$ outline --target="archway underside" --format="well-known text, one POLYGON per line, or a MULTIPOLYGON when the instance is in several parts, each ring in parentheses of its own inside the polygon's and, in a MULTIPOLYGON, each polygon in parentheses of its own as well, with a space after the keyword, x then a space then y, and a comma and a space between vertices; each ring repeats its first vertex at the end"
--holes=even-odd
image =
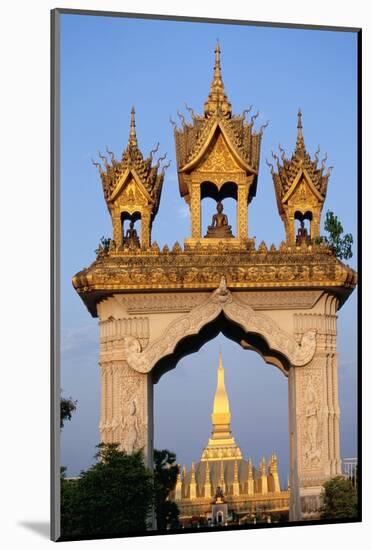
POLYGON ((157 383, 163 374, 175 368, 177 364, 183 357, 196 352, 206 343, 215 338, 220 332, 227 338, 235 342, 245 349, 250 349, 256 351, 264 359, 266 363, 274 365, 280 369, 288 377, 289 363, 288 358, 278 351, 270 349, 268 343, 262 335, 254 333, 247 333, 241 326, 227 318, 222 311, 214 320, 203 326, 197 334, 187 336, 178 342, 173 352, 161 358, 152 369, 152 375, 153 383, 157 383))

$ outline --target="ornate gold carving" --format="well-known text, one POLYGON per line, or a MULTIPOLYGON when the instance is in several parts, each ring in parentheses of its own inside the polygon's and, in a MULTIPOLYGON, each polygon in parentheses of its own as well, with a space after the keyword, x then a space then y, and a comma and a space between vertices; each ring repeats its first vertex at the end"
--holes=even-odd
POLYGON ((277 155, 271 153, 277 164, 277 172, 274 171, 273 165, 268 163, 270 166, 280 215, 285 225, 287 242, 291 244, 295 244, 295 216, 299 212, 298 220, 309 219, 311 228, 309 237, 313 240, 320 235, 320 217, 327 190, 328 181, 331 171, 331 167, 324 175, 326 156, 319 167, 318 162, 319 148, 313 161, 306 150, 302 130, 301 113, 300 109, 298 115, 297 138, 295 150, 290 160, 286 158, 284 150, 280 147, 281 155, 281 163, 277 155))
POLYGON ((160 158, 156 164, 152 166, 152 156, 158 149, 153 150, 148 158, 144 159, 138 145, 135 129, 135 112, 133 107, 131 117, 131 123, 128 144, 122 155, 121 160, 117 160, 112 152, 108 151, 110 158, 110 163, 104 155, 99 155, 104 162, 104 170, 99 163, 95 163, 99 168, 104 194, 112 220, 113 228, 113 237, 118 248, 122 246, 122 224, 121 215, 124 211, 128 215, 139 213, 142 221, 141 226, 141 245, 145 248, 150 246, 150 226, 158 211, 159 203, 166 165, 159 174, 160 163, 166 156, 160 158))
POLYGON ((191 200, 191 204, 190 211, 191 209, 192 231, 192 238, 201 238, 201 208, 200 201, 201 203, 200 186, 198 185, 192 185, 191 200))
POLYGON ((242 171, 240 167, 234 159, 221 133, 219 133, 216 138, 215 143, 210 148, 205 156, 203 161, 198 168, 197 171, 202 172, 229 172, 232 174, 236 172, 242 173, 242 171))
MULTIPOLYGON (((78 273, 73 279, 74 286, 82 297, 92 313, 96 315, 96 303, 104 295, 111 294, 126 290, 159 289, 170 291, 181 289, 203 290, 216 288, 222 276, 226 275, 229 288, 242 290, 288 287, 292 289, 314 287, 335 289, 339 287, 351 290, 355 285, 357 280, 355 272, 318 246, 296 247, 288 247, 286 252, 263 250, 255 252, 250 245, 240 243, 237 248, 230 248, 228 244, 235 239, 215 240, 215 245, 211 246, 197 245, 181 250, 161 252, 156 244, 146 251, 138 249, 103 253, 92 266, 78 273)), ((212 243, 214 239, 204 239, 212 243)), ((339 298, 344 299, 343 292, 339 298)))
MULTIPOLYGON (((182 129, 174 128, 179 183, 181 196, 190 204, 192 220, 192 238, 200 238, 199 222, 200 218, 200 196, 195 194, 194 189, 196 185, 200 187, 203 182, 211 182, 217 186, 219 193, 226 182, 234 182, 238 188, 243 186, 243 191, 237 193, 238 211, 238 222, 237 234, 239 239, 247 238, 247 204, 256 193, 256 189, 262 131, 254 132, 253 125, 257 115, 253 116, 250 122, 245 122, 245 115, 248 111, 244 112, 242 116, 232 116, 231 107, 226 97, 221 77, 220 60, 220 50, 216 49, 216 62, 213 82, 208 100, 205 104, 205 116, 195 115, 192 111, 192 124, 187 123, 182 115, 178 113, 182 121, 182 129)), ((235 192, 225 187, 227 195, 235 197, 235 192)), ((223 196, 219 196, 217 200, 222 200, 223 196)))

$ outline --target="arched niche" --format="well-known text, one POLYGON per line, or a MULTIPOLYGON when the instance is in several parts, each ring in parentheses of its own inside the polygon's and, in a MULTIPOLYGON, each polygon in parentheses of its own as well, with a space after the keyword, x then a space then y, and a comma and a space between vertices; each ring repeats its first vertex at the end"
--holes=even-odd
POLYGON ((223 206, 223 213, 227 215, 228 219, 228 223, 231 227, 233 235, 236 236, 238 231, 238 225, 237 221, 238 213, 238 187, 236 183, 232 181, 226 181, 221 185, 217 185, 211 181, 203 181, 200 186, 201 192, 201 206, 200 213, 202 232, 202 236, 206 235, 209 226, 212 222, 212 218, 216 211, 216 206, 218 202, 222 202, 223 206))
POLYGON ((308 244, 312 238, 312 227, 313 213, 308 210, 304 211, 296 210, 294 216, 296 242, 299 246, 304 238, 308 244))
POLYGON ((142 228, 142 217, 141 212, 137 211, 132 212, 126 211, 122 211, 120 215, 121 221, 123 240, 123 244, 125 245, 127 241, 129 235, 128 231, 130 231, 131 223, 133 224, 133 228, 138 236, 138 244, 140 244, 142 240, 141 238, 142 228))

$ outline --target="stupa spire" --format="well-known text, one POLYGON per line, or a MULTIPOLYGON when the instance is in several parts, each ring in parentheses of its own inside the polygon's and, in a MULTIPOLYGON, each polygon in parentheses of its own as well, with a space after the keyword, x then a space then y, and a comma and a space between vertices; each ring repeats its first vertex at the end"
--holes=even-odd
POLYGON ((229 424, 231 419, 230 409, 229 405, 229 401, 225 386, 224 375, 224 370, 221 350, 219 353, 219 359, 217 373, 217 386, 214 398, 212 417, 212 421, 213 425, 224 424, 229 424))
POLYGON ((208 99, 205 103, 204 109, 206 118, 217 114, 227 118, 231 117, 231 105, 226 95, 222 78, 221 67, 221 51, 219 42, 218 40, 214 51, 215 55, 213 78, 208 99))
POLYGON ((300 107, 297 114, 298 119, 297 126, 297 131, 296 148, 296 152, 304 154, 305 148, 304 139, 302 129, 302 113, 300 107))
POLYGON ((132 106, 131 113, 131 121, 130 128, 129 139, 128 143, 129 147, 137 147, 138 145, 135 126, 136 128, 135 121, 135 108, 136 107, 132 106))
POLYGON ((220 351, 217 372, 217 385, 215 393, 211 417, 212 423, 212 434, 207 446, 204 450, 202 454, 201 460, 213 460, 224 459, 228 460, 243 458, 239 448, 236 444, 231 432, 231 415, 228 396, 225 385, 224 376, 224 370, 222 356, 220 351))

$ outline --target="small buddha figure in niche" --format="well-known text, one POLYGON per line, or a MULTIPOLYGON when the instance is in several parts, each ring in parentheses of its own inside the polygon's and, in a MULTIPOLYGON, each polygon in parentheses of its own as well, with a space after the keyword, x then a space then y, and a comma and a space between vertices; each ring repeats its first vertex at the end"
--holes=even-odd
POLYGON ((208 227, 207 234, 204 236, 207 238, 232 238, 233 236, 230 225, 228 225, 228 218, 223 212, 223 205, 221 201, 218 201, 217 206, 217 213, 213 215, 212 220, 212 224, 208 227))
POLYGON ((135 221, 131 220, 129 226, 129 227, 126 232, 125 236, 123 240, 123 244, 124 246, 128 246, 130 248, 138 248, 140 247, 140 243, 138 235, 136 230, 134 227, 134 222, 135 221))
POLYGON ((296 245, 300 246, 304 241, 306 244, 310 244, 311 241, 309 236, 307 230, 304 225, 304 220, 300 220, 300 225, 296 238, 296 245))
POLYGON ((222 490, 220 486, 217 486, 214 499, 215 501, 215 503, 223 503, 224 501, 224 495, 222 490))

